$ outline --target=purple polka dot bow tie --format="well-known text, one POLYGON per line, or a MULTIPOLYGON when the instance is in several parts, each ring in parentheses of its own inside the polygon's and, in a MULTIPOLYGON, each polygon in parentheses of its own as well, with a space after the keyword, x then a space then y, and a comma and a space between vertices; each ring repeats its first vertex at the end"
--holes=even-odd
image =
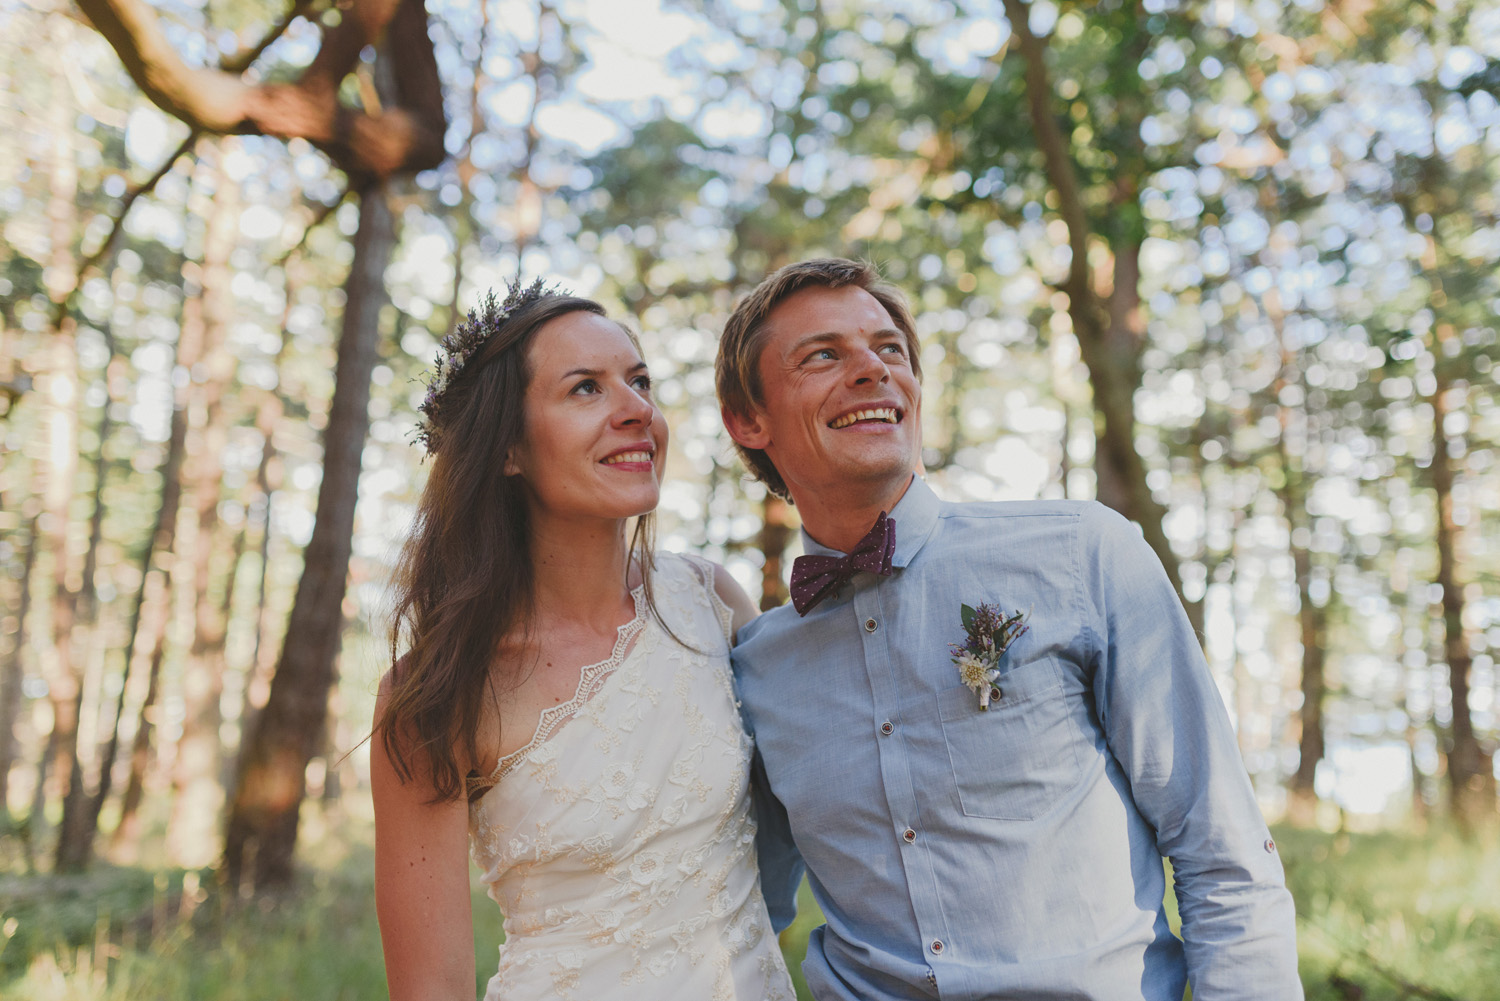
POLYGON ((794 561, 790 586, 792 602, 799 615, 804 615, 841 585, 860 572, 869 572, 884 576, 892 575, 892 558, 896 544, 895 523, 883 510, 871 529, 847 556, 803 555, 794 561))

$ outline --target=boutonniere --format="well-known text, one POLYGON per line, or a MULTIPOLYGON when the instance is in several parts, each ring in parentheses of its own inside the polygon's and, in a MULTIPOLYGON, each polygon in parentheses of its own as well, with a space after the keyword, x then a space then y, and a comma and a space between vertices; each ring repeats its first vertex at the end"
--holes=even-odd
POLYGON ((1007 617, 995 606, 982 602, 977 608, 961 604, 961 620, 967 635, 965 644, 951 646, 953 661, 958 668, 962 683, 975 691, 981 710, 987 711, 992 697, 1000 697, 999 689, 991 687, 999 674, 998 664, 1012 642, 1027 631, 1026 614, 1017 611, 1007 617))

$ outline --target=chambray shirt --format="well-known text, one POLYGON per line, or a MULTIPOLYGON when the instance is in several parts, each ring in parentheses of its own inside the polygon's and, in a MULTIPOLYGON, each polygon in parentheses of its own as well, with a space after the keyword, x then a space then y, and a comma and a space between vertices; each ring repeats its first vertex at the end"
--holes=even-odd
MULTIPOLYGON (((1156 556, 1129 521, 1093 502, 944 503, 918 478, 893 511, 897 538, 891 578, 861 574, 801 619, 789 605, 771 611, 743 628, 733 656, 743 711, 757 743, 756 784, 763 886, 778 929, 790 921, 803 866, 828 923, 812 932, 803 971, 818 999, 1181 999, 1190 980, 1196 1001, 1299 999, 1293 908, 1276 850, 1251 791, 1224 707, 1183 610, 1156 556), (949 647, 965 639, 959 607, 983 602, 1030 613, 1028 629, 999 662, 1001 697, 982 713, 974 691, 962 685, 949 647), (1172 862, 1182 924, 1182 941, 1171 934, 1164 908, 1164 855, 1172 862)), ((803 535, 807 552, 833 553, 803 535)))

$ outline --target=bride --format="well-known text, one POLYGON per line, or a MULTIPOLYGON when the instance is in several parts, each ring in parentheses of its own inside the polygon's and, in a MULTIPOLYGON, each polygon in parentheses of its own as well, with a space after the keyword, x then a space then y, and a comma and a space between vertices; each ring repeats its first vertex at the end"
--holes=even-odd
POLYGON ((792 998, 792 990, 758 884, 748 786, 751 744, 739 721, 727 657, 734 629, 755 612, 747 597, 719 567, 693 557, 651 554, 651 513, 657 503, 668 434, 635 340, 591 301, 548 291, 538 283, 512 286, 503 304, 492 297, 445 341, 418 435, 434 460, 396 579, 391 669, 381 683, 371 755, 376 827, 376 903, 392 1000, 472 998, 475 978, 467 851, 505 917, 505 941, 485 999, 792 998), (639 519, 628 545, 625 524, 639 519))

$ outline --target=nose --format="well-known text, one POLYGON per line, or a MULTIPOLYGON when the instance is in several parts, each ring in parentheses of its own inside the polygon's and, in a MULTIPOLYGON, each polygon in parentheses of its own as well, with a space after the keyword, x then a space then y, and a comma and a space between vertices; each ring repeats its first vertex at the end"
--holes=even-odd
POLYGON ((655 406, 632 387, 627 386, 622 389, 619 403, 614 412, 614 424, 618 427, 636 427, 645 428, 650 426, 654 418, 655 406))
POLYGON ((850 379, 853 385, 888 382, 890 378, 890 371, 883 358, 874 350, 864 347, 857 350, 851 358, 850 379))

